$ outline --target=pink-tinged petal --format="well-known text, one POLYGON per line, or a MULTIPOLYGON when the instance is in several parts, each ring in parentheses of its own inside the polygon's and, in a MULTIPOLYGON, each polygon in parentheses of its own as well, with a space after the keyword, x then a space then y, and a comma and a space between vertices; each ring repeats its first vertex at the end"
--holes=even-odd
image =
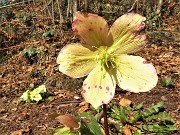
POLYGON ((133 13, 129 13, 123 15, 116 20, 110 29, 110 33, 112 34, 113 40, 114 41, 112 47, 110 48, 110 52, 111 52, 115 51, 117 55, 118 54, 131 53, 136 51, 140 48, 146 43, 146 39, 144 35, 139 35, 139 33, 143 28, 144 30, 145 25, 144 20, 145 22, 145 17, 142 16, 138 14, 133 13))
POLYGON ((84 14, 80 12, 77 12, 72 25, 72 28, 75 33, 80 36, 80 38, 84 44, 83 45, 88 48, 92 50, 95 50, 101 46, 110 46, 112 43, 112 37, 107 35, 109 30, 107 22, 101 17, 97 15, 89 13, 88 14, 84 14))
POLYGON ((60 64, 59 67, 59 71, 60 71, 65 74, 69 76, 74 78, 78 78, 83 77, 89 74, 96 65, 97 63, 96 59, 95 61, 96 56, 96 52, 93 52, 87 48, 83 47, 82 45, 78 43, 73 43, 75 44, 69 44, 62 48, 57 58, 57 63, 60 64))
POLYGON ((140 92, 145 92, 150 90, 156 86, 158 79, 156 71, 153 65, 149 64, 141 57, 137 56, 126 55, 122 55, 118 57, 117 57, 116 61, 117 71, 116 75, 118 82, 119 87, 120 87, 125 90, 137 93, 140 92))
POLYGON ((102 64, 98 64, 90 73, 86 79, 85 78, 84 84, 88 84, 87 85, 83 85, 83 89, 82 94, 86 101, 87 102, 91 104, 94 108, 98 108, 99 106, 103 104, 107 104, 111 101, 114 96, 115 92, 115 88, 116 84, 115 80, 111 72, 110 71, 106 71, 101 65, 102 64))
POLYGON ((115 51, 114 55, 118 55, 125 54, 133 53, 138 51, 143 48, 146 43, 146 36, 144 35, 139 35, 137 36, 133 36, 129 37, 126 41, 116 48, 115 51))

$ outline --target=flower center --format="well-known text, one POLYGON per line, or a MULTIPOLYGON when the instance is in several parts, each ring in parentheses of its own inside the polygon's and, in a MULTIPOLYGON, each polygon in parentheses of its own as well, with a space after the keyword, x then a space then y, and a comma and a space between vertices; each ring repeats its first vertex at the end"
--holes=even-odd
POLYGON ((96 56, 96 60, 100 61, 102 66, 104 66, 108 68, 111 67, 109 66, 115 67, 115 63, 114 58, 112 54, 108 53, 107 48, 108 47, 103 47, 103 46, 99 48, 98 51, 97 55, 96 56))

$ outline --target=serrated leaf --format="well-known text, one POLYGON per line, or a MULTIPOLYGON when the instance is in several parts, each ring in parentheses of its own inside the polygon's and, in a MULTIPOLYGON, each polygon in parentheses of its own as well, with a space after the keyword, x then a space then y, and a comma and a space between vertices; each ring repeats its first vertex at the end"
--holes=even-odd
POLYGON ((139 110, 143 108, 143 105, 142 104, 138 104, 138 105, 132 108, 135 110, 139 110))
POLYGON ((149 122, 153 120, 157 120, 157 116, 155 115, 151 115, 153 116, 148 116, 146 119, 147 122, 149 122))
POLYGON ((138 131, 133 131, 133 135, 142 135, 142 134, 141 130, 136 130, 138 131))
POLYGON ((31 57, 37 53, 37 50, 31 46, 30 47, 27 51, 29 57, 31 57))
POLYGON ((172 125, 167 125, 163 126, 158 124, 154 124, 152 125, 143 125, 143 129, 149 131, 153 133, 168 133, 168 132, 177 130, 177 128, 172 125))
POLYGON ((116 105, 114 105, 111 109, 113 113, 110 114, 112 118, 113 117, 115 119, 120 120, 121 123, 126 124, 127 122, 127 116, 126 112, 128 108, 125 109, 121 106, 120 105, 120 110, 118 109, 116 105))
POLYGON ((139 112, 137 112, 133 114, 133 118, 130 122, 130 123, 134 123, 138 121, 142 116, 143 115, 139 112))
POLYGON ((154 107, 160 108, 163 107, 164 103, 165 102, 158 102, 154 107))
POLYGON ((169 132, 170 131, 174 131, 178 130, 175 126, 171 125, 166 125, 169 132))
POLYGON ((121 121, 123 124, 127 123, 127 118, 126 111, 121 105, 120 108, 120 116, 119 116, 121 121))
POLYGON ((155 105, 149 108, 147 108, 147 111, 142 113, 143 116, 146 117, 147 117, 159 112, 159 109, 162 108, 164 103, 162 102, 160 102, 155 105))
POLYGON ((173 125, 174 122, 171 118, 171 116, 165 112, 162 112, 158 114, 158 118, 159 118, 167 123, 172 123, 173 125))
POLYGON ((45 31, 42 36, 44 37, 53 36, 55 34, 55 30, 50 29, 50 30, 45 31))
POLYGON ((160 82, 161 82, 161 83, 164 87, 173 86, 174 84, 174 80, 170 77, 164 77, 166 78, 162 78, 160 82))

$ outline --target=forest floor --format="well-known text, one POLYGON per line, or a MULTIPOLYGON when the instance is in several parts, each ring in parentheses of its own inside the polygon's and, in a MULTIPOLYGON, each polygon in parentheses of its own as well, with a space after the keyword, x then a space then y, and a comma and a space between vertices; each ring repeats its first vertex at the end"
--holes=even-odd
MULTIPOLYGON (((78 40, 76 36, 74 36, 69 25, 66 25, 67 29, 62 30, 60 26, 56 25, 52 26, 47 17, 41 14, 40 10, 35 6, 30 5, 26 6, 21 5, 16 7, 13 11, 16 17, 0 23, 0 34, 1 38, 0 53, 0 135, 8 135, 20 130, 25 132, 25 134, 33 135, 46 134, 52 134, 54 128, 59 127, 59 123, 48 116, 54 113, 63 114, 77 114, 81 108, 80 104, 84 101, 80 93, 80 89, 83 81, 83 79, 74 79, 60 73, 56 61, 57 56, 62 47, 68 43, 77 42, 78 40), (45 84, 49 93, 54 96, 52 100, 45 99, 37 103, 26 104, 26 103, 20 100, 20 97, 26 90, 35 88, 42 84, 45 84), (59 31, 49 36, 47 30, 55 29, 59 31), (9 29, 5 32, 1 31, 1 27, 9 29), (21 15, 26 15, 30 15, 25 18, 21 15), (31 13, 36 13, 35 16, 31 13)), ((149 39, 147 46, 136 54, 152 62, 156 69, 159 77, 159 81, 156 87, 149 92, 137 94, 128 92, 122 90, 118 90, 113 101, 111 102, 118 102, 117 100, 119 96, 126 98, 132 101, 133 104, 143 103, 146 108, 157 103, 163 101, 165 105, 165 109, 172 117, 176 121, 175 126, 180 127, 180 82, 179 77, 180 65, 179 67, 180 59, 179 55, 180 39, 180 32, 179 19, 177 15, 173 15, 163 20, 162 26, 155 31, 147 32, 149 39), (167 77, 171 78, 175 81, 173 85, 166 87, 163 86, 160 80, 167 77)), ((180 132, 174 134, 180 134, 180 132)))

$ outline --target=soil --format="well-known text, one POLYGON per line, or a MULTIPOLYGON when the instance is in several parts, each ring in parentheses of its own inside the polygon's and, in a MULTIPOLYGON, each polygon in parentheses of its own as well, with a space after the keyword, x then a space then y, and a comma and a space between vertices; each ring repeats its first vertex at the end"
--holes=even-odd
MULTIPOLYGON (((21 130, 26 134, 33 135, 52 135, 54 129, 59 126, 59 123, 50 117, 51 114, 71 114, 76 115, 80 108, 80 104, 84 101, 80 93, 81 86, 84 79, 73 79, 59 72, 56 60, 58 54, 62 47, 67 44, 73 42, 78 42, 78 38, 74 36, 70 28, 62 31, 59 25, 52 26, 48 18, 41 13, 40 10, 31 5, 28 6, 22 5, 13 10, 14 14, 25 12, 31 13, 30 12, 35 11, 38 15, 35 17, 30 18, 30 20, 23 21, 20 19, 10 19, 9 21, 5 21, 0 24, 1 27, 10 26, 11 30, 11 34, 0 31, 0 35, 3 35, 0 47, 0 98, 0 135, 8 135, 16 131, 21 130), (27 104, 19 99, 20 97, 26 90, 35 88, 42 84, 45 84, 48 92, 53 96, 53 100, 44 99, 40 102, 27 104), (31 58, 21 52, 31 46, 39 52, 30 57, 31 58), (56 28, 59 31, 52 36, 42 37, 42 33, 46 30, 52 29, 56 28), (22 28, 25 24, 26 28, 22 28), (34 24, 28 24, 29 22, 34 24)), ((143 103, 144 107, 148 107, 161 101, 163 101, 165 105, 165 109, 172 117, 176 122, 176 126, 180 127, 180 99, 179 101, 180 93, 179 66, 180 60, 179 56, 180 38, 180 31, 178 16, 175 15, 164 18, 162 26, 155 31, 149 31, 147 32, 149 39, 146 47, 136 54, 141 56, 154 64, 157 70, 159 78, 159 81, 156 87, 149 92, 137 94, 124 91, 118 88, 115 97, 112 102, 117 102, 119 96, 129 99, 135 104, 143 103), (160 80, 165 77, 170 77, 174 79, 174 85, 167 87, 163 87, 160 80)), ((180 134, 179 132, 171 134, 180 134)))

